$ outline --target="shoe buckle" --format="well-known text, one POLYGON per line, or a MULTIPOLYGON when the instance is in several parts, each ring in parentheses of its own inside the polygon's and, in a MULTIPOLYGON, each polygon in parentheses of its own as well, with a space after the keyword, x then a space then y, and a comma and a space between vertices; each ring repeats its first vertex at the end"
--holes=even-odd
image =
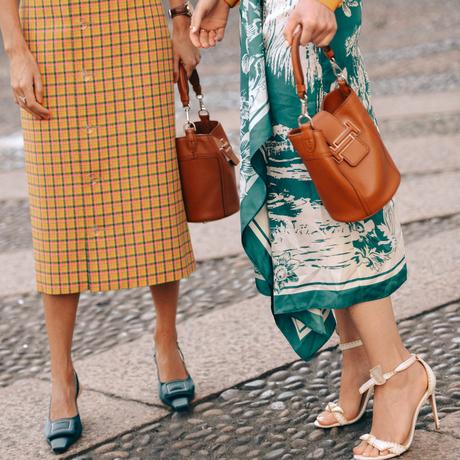
POLYGON ((382 369, 380 365, 378 365, 370 370, 370 375, 371 377, 374 381, 376 385, 382 385, 386 383, 386 380, 383 373, 382 369))

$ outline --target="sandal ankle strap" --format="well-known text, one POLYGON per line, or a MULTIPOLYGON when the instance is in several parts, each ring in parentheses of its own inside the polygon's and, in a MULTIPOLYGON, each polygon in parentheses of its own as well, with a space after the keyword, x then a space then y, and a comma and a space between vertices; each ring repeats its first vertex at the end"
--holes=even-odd
POLYGON ((393 370, 384 374, 380 365, 375 367, 370 370, 370 374, 371 378, 360 387, 359 390, 360 394, 364 393, 370 388, 376 385, 382 385, 384 384, 395 375, 405 370, 414 364, 418 359, 416 355, 412 354, 409 358, 401 363, 393 370))
POLYGON ((338 347, 340 349, 338 350, 344 351, 358 347, 363 345, 363 343, 361 339, 357 339, 357 340, 349 342, 344 343, 340 343, 338 347))

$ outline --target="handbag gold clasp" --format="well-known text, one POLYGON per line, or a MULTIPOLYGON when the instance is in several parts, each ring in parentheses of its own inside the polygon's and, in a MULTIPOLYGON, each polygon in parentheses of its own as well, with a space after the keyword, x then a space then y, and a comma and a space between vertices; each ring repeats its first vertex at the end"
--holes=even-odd
POLYGON ((360 132, 358 128, 349 121, 345 121, 345 128, 333 142, 330 146, 330 150, 335 160, 340 164, 344 159, 342 152, 356 139, 360 132))

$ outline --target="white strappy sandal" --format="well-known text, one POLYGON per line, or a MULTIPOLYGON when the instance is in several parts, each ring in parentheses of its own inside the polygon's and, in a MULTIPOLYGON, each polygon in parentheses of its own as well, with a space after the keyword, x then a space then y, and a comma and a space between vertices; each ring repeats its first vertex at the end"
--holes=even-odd
MULTIPOLYGON (((371 387, 362 398, 359 411, 356 417, 349 421, 344 415, 344 411, 337 402, 332 402, 328 403, 325 408, 324 411, 331 413, 337 421, 331 424, 322 424, 318 418, 314 421, 314 425, 318 428, 326 429, 341 426, 351 425, 361 419, 364 414, 373 391, 373 387, 371 387)), ((339 344, 339 349, 343 351, 355 348, 364 345, 360 338, 354 341, 345 343, 339 344)))
POLYGON ((435 396, 436 378, 434 373, 428 364, 421 358, 414 354, 397 366, 394 370, 387 373, 382 373, 381 367, 377 366, 370 371, 371 378, 364 384, 360 387, 360 393, 362 394, 368 391, 376 385, 383 385, 395 375, 407 369, 418 361, 422 364, 426 372, 428 379, 428 386, 415 411, 413 418, 410 432, 408 438, 404 444, 381 440, 370 434, 364 434, 359 438, 376 449, 381 453, 385 451, 389 452, 388 454, 371 457, 362 455, 354 455, 354 460, 384 460, 394 458, 401 455, 409 449, 413 441, 417 419, 422 406, 429 400, 431 404, 436 429, 439 430, 440 424, 438 416, 435 396))

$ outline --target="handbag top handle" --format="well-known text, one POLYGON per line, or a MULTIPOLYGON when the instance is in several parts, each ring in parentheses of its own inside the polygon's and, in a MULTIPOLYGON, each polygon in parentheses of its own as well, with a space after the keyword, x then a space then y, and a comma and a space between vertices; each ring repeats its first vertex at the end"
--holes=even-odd
POLYGON ((203 100, 203 94, 199 76, 199 75, 195 67, 188 79, 187 77, 187 73, 182 63, 179 63, 179 75, 177 83, 180 97, 184 110, 185 110, 187 119, 186 126, 194 127, 194 124, 190 120, 189 112, 190 110, 190 105, 189 82, 191 84, 199 103, 199 109, 198 114, 202 117, 209 117, 209 112, 205 106, 203 100))
POLYGON ((179 65, 179 77, 177 83, 181 101, 184 108, 189 106, 190 102, 189 89, 189 81, 192 86, 195 93, 198 99, 202 98, 203 96, 200 80, 198 73, 196 69, 193 70, 189 78, 187 78, 187 74, 185 68, 181 62, 179 65))
MULTIPOLYGON (((298 118, 299 126, 302 122, 302 119, 307 118, 311 123, 311 118, 308 113, 307 108, 307 94, 300 56, 300 40, 301 34, 299 31, 294 37, 291 46, 291 56, 296 87, 296 91, 302 106, 302 113, 298 118)), ((343 71, 337 63, 335 59, 334 53, 331 47, 326 46, 321 48, 330 62, 335 76, 339 84, 344 84, 346 81, 343 71)))

